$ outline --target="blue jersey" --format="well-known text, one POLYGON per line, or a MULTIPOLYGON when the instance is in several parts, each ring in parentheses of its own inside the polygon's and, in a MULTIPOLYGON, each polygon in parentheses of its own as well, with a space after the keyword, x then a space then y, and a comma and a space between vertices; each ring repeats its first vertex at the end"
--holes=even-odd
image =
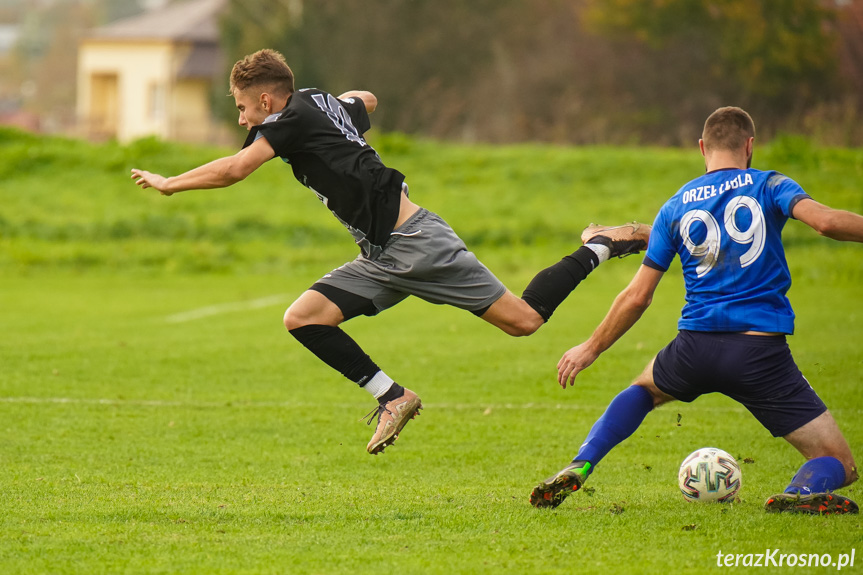
POLYGON ((786 296, 791 280, 781 240, 781 232, 796 203, 809 197, 796 182, 774 171, 724 169, 708 173, 684 185, 661 209, 654 222, 644 264, 660 271, 666 271, 677 253, 680 257, 686 286, 686 301, 678 327, 685 330, 715 332, 761 331, 791 334, 794 329, 794 313, 786 296))

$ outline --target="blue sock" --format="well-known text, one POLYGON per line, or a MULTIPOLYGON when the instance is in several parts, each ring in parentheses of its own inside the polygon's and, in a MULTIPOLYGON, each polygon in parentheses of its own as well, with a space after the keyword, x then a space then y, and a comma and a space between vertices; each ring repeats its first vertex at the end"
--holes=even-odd
POLYGON ((784 492, 789 493, 797 493, 805 495, 833 491, 844 484, 846 472, 843 465, 837 458, 827 456, 812 459, 803 464, 793 478, 791 482, 784 492))
POLYGON ((617 395, 609 405, 605 412, 594 424, 574 460, 579 461, 588 461, 595 467, 597 463, 607 455, 610 450, 630 436, 640 425, 646 416, 653 408, 653 397, 644 387, 632 385, 617 395))

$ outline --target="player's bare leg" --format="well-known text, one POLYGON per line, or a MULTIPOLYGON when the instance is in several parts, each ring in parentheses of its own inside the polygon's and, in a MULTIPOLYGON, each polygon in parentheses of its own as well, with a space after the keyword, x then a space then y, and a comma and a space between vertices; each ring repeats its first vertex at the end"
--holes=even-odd
POLYGON ((857 467, 849 446, 829 411, 783 437, 790 443, 808 460, 796 474, 788 488, 782 493, 771 496, 764 505, 767 512, 786 512, 816 514, 830 514, 859 513, 858 505, 846 497, 833 493, 834 489, 851 484, 858 479, 857 467))
POLYGON ((480 318, 497 327, 509 335, 516 336, 525 336, 530 335, 536 331, 543 325, 545 320, 523 299, 519 298, 508 290, 504 295, 493 304, 480 318))
POLYGON ((344 317, 340 309, 331 301, 319 292, 312 290, 306 290, 298 299, 293 302, 284 314, 284 324, 289 331, 307 325, 322 325, 337 326, 344 321, 344 317))
POLYGON ((653 399, 654 408, 669 402, 676 401, 676 398, 663 392, 656 386, 653 375, 655 361, 655 356, 647 365, 643 371, 632 384, 642 387, 648 391, 653 399))
POLYGON ((791 444, 808 460, 826 456, 834 457, 842 463, 845 469, 845 480, 841 486, 849 485, 858 479, 857 467, 849 445, 838 426, 831 413, 828 411, 784 437, 791 444))

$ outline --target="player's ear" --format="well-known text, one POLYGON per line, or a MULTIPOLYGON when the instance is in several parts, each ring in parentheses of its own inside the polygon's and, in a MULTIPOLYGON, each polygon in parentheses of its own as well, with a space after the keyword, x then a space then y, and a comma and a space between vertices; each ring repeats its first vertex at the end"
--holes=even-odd
POLYGON ((699 139, 699 148, 702 155, 706 157, 706 152, 705 148, 704 141, 703 139, 699 139))
POLYGON ((266 92, 262 92, 259 98, 262 107, 265 112, 269 113, 271 109, 272 105, 272 99, 270 95, 266 92))

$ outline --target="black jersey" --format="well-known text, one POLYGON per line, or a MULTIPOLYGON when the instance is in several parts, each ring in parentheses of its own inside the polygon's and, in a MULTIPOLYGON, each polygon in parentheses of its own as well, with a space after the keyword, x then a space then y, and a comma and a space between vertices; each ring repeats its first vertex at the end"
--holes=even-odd
POLYGON ((397 222, 404 174, 385 166, 374 149, 361 137, 371 126, 364 102, 357 98, 342 100, 318 89, 302 89, 292 94, 283 110, 268 117, 263 124, 252 128, 244 144, 244 148, 260 137, 265 137, 277 155, 290 165, 297 180, 313 191, 351 233, 366 257, 376 259, 397 222))

